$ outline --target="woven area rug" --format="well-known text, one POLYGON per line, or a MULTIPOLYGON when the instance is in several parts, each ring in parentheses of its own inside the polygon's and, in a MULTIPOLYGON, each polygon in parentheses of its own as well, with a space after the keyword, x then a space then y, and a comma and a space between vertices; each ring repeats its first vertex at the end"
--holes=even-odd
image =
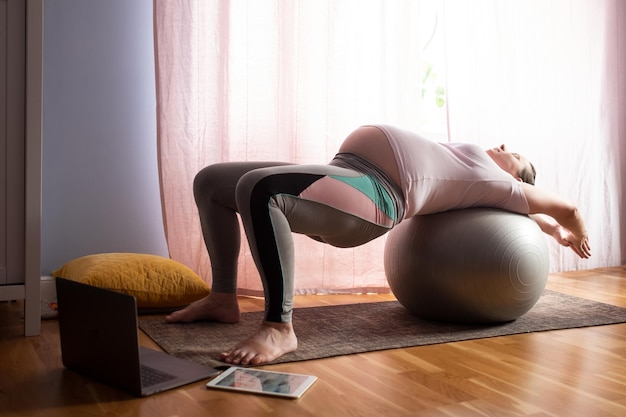
MULTIPOLYGON (((294 314, 294 326, 299 342, 298 350, 282 357, 272 363, 283 363, 374 351, 534 332, 622 323, 626 321, 626 309, 546 290, 536 305, 526 314, 513 322, 489 326, 444 324, 424 320, 411 315, 396 301, 304 308, 297 309, 294 314)), ((254 332, 262 320, 263 312, 252 312, 242 314, 242 322, 235 324, 226 324, 205 322, 186 324, 166 324, 161 316, 141 316, 139 327, 165 351, 178 357, 213 366, 223 365, 218 359, 219 353, 228 349, 254 332)))

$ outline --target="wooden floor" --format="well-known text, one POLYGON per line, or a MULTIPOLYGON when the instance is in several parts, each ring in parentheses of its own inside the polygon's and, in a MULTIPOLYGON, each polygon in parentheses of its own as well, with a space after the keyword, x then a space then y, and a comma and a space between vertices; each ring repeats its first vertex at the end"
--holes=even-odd
MULTIPOLYGON (((210 390, 201 382, 143 399, 137 399, 65 370, 61 364, 57 321, 43 321, 41 336, 24 338, 19 303, 1 303, 0 308, 0 416, 17 416, 126 416, 167 417, 220 416, 386 416, 626 416, 626 324, 528 334, 379 352, 297 363, 270 366, 269 369, 318 375, 319 381, 298 401, 210 390)), ((626 267, 620 267, 550 275, 548 285, 550 289, 615 305, 626 307, 626 267)), ((388 300, 392 296, 302 296, 297 298, 297 306, 388 300)), ((261 301, 256 299, 241 299, 244 311, 260 309, 261 301)), ((154 346, 148 338, 142 335, 142 344, 154 346)))

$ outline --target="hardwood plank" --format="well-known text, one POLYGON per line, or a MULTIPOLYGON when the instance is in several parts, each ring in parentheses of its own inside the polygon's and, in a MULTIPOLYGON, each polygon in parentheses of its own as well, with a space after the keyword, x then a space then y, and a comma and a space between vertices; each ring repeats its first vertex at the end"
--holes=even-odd
MULTIPOLYGON (((43 320, 41 336, 23 337, 23 307, 20 302, 1 302, 0 307, 0 415, 5 416, 147 416, 151 417, 224 415, 293 416, 425 416, 626 416, 626 324, 525 334, 363 354, 269 366, 269 369, 318 375, 319 380, 305 396, 296 401, 210 390, 201 382, 143 399, 137 399, 64 369, 61 363, 57 321, 43 320)), ((626 266, 551 274, 548 283, 549 289, 616 305, 626 307, 626 266)), ((379 295, 296 296, 296 307, 392 300, 393 295, 379 295)), ((263 309, 263 299, 244 297, 240 301, 243 312, 263 309)), ((157 347, 148 337, 140 333, 141 344, 157 347)))

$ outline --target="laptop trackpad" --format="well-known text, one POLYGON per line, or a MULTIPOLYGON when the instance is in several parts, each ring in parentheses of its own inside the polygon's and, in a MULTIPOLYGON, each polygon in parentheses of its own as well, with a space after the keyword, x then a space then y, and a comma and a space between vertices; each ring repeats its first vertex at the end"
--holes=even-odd
POLYGON ((181 359, 160 351, 141 346, 140 349, 140 361, 142 369, 142 381, 146 378, 147 385, 141 384, 145 387, 156 388, 162 385, 168 386, 176 382, 175 380, 181 380, 185 384, 194 382, 211 377, 219 373, 216 369, 209 367, 190 361, 181 359))

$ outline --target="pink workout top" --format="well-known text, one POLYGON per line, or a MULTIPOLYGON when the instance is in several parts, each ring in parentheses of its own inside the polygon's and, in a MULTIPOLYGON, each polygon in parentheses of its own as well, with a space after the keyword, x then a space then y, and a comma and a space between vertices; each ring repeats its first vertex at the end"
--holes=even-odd
POLYGON ((405 201, 405 219, 413 216, 471 207, 493 207, 528 215, 529 206, 519 182, 495 163, 484 150, 475 145, 456 143, 439 143, 428 140, 415 133, 387 125, 374 125, 385 133, 394 152, 402 182, 401 186, 405 201))

